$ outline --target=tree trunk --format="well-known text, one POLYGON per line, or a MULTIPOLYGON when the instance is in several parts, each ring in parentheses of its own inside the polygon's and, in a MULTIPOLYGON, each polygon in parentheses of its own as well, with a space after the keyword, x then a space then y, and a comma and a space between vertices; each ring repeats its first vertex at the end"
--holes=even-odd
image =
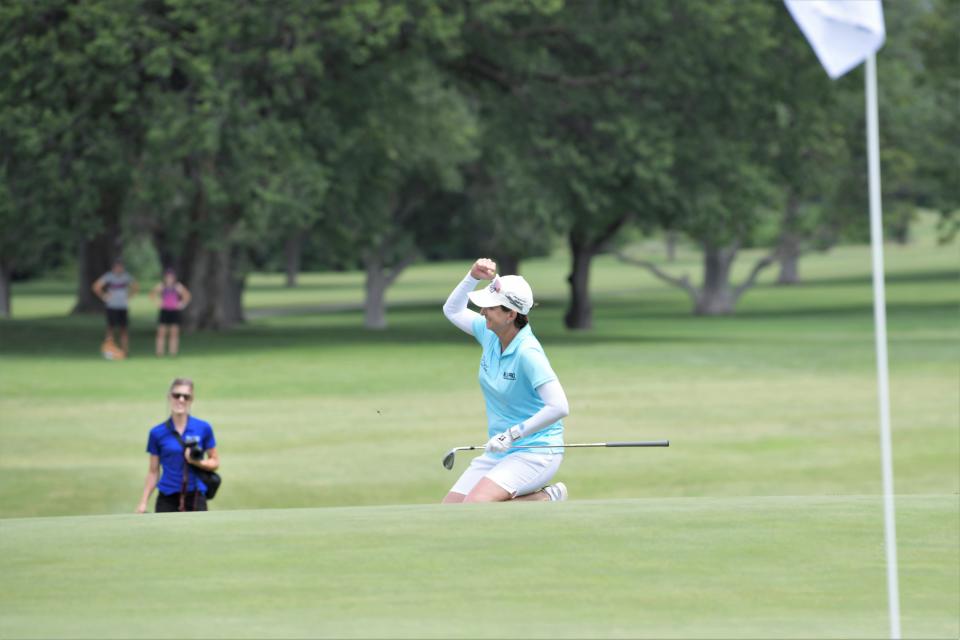
POLYGON ((589 295, 589 280, 591 261, 595 254, 594 250, 571 233, 569 242, 571 251, 572 269, 567 279, 570 284, 570 301, 568 309, 564 317, 565 326, 569 329, 584 330, 592 328, 592 307, 589 295))
POLYGON ((79 242, 78 249, 78 274, 75 304, 71 314, 94 313, 102 313, 104 308, 104 302, 95 295, 91 289, 93 283, 105 273, 111 269, 113 259, 119 255, 121 245, 118 232, 114 229, 106 231, 91 239, 84 239, 79 242))
POLYGON ((369 259, 365 264, 366 273, 364 311, 364 325, 366 329, 382 330, 387 328, 385 296, 389 283, 388 279, 384 273, 381 261, 377 259, 369 259))
POLYGON ((888 217, 889 221, 889 234, 892 241, 902 246, 909 244, 910 240, 910 228, 911 216, 895 210, 888 217))
MULTIPOLYGON (((223 330, 245 322, 242 297, 245 286, 245 277, 238 267, 243 256, 242 250, 231 240, 235 226, 240 218, 239 205, 233 204, 216 216, 210 209, 202 176, 215 174, 214 161, 210 158, 198 158, 191 156, 184 161, 185 174, 193 181, 194 187, 188 218, 190 223, 201 229, 211 227, 211 220, 221 219, 215 245, 207 242, 214 239, 208 231, 192 231, 176 253, 179 257, 176 268, 179 278, 191 292, 191 302, 184 312, 184 327, 189 330, 204 329, 223 330)), ((174 254, 168 248, 159 255, 174 254)))
POLYGON ((387 256, 393 253, 386 248, 395 245, 396 238, 389 235, 378 245, 363 252, 362 258, 366 273, 364 310, 365 314, 364 325, 366 329, 382 330, 387 328, 385 295, 387 290, 404 270, 415 261, 418 255, 416 251, 412 250, 402 257, 395 264, 387 265, 387 256))
POLYGON ((799 261, 801 253, 800 246, 800 239, 798 235, 793 233, 787 233, 781 237, 778 254, 779 272, 776 284, 781 285, 793 285, 800 283, 799 270, 799 261))
POLYGON ((674 230, 667 230, 665 241, 666 243, 666 258, 668 262, 674 262, 676 257, 676 247, 678 239, 678 233, 674 230))
POLYGON ((0 263, 0 318, 7 318, 11 317, 11 292, 12 270, 7 265, 0 263))
POLYGON ((588 229, 572 229, 568 235, 571 252, 572 270, 568 278, 571 288, 570 305, 564 317, 565 326, 569 329, 585 330, 592 329, 592 307, 589 294, 589 273, 592 260, 633 216, 629 213, 624 213, 609 220, 605 227, 588 229))
POLYGON ((799 260, 801 253, 801 235, 798 231, 799 205, 799 200, 795 195, 790 195, 785 209, 781 236, 778 243, 778 260, 780 269, 776 284, 781 285, 790 285, 799 283, 799 260))
POLYGON ((113 260, 121 256, 122 248, 120 229, 120 209, 122 205, 123 197, 121 189, 101 189, 97 216, 104 228, 93 238, 81 238, 78 248, 78 274, 76 300, 72 314, 91 313, 103 313, 104 303, 91 291, 91 286, 98 278, 111 269, 113 260))
POLYGON ((513 255, 504 255, 500 254, 497 259, 497 270, 500 275, 514 275, 519 274, 519 266, 520 260, 519 256, 513 255))
POLYGON ((302 233, 299 229, 292 232, 286 239, 284 247, 286 278, 285 287, 292 288, 297 286, 297 279, 300 269, 301 263, 302 241, 302 233))
POLYGON ((169 268, 174 269, 178 280, 185 282, 186 275, 183 268, 182 261, 183 256, 176 252, 162 227, 155 227, 150 232, 151 241, 157 255, 159 266, 161 270, 169 268))
POLYGON ((223 303, 228 324, 230 326, 244 323, 245 319, 243 303, 243 295, 245 291, 245 273, 240 270, 242 252, 241 248, 234 246, 231 250, 231 257, 228 270, 226 274, 226 288, 223 303))
POLYGON ((243 276, 235 274, 233 270, 234 259, 237 250, 224 247, 214 249, 203 247, 183 257, 184 283, 191 292, 192 301, 185 311, 184 324, 187 329, 226 329, 244 322, 242 297, 245 286, 245 280, 243 276))
POLYGON ((736 298, 730 283, 730 271, 738 249, 737 245, 726 247, 718 247, 705 243, 704 250, 704 277, 702 289, 699 294, 695 310, 695 315, 706 315, 710 316, 732 314, 736 298))

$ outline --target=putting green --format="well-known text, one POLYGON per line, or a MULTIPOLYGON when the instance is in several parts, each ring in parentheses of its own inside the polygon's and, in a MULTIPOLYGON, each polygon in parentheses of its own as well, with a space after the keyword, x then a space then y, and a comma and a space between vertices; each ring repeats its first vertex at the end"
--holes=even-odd
MULTIPOLYGON (((70 517, 0 520, 0 636, 24 638, 201 637, 257 638, 262 637, 479 637, 878 638, 888 633, 880 498, 873 496, 685 498, 502 505, 449 506, 431 505, 216 512, 200 515, 70 517)), ((900 553, 905 637, 957 637, 960 590, 957 496, 899 496, 900 553)))

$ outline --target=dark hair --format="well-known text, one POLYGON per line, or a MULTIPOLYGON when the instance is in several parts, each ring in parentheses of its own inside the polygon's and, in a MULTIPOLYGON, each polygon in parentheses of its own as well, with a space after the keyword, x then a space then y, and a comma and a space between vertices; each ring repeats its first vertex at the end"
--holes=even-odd
MULTIPOLYGON (((527 315, 516 312, 517 314, 514 320, 514 324, 517 329, 521 329, 527 325, 529 321, 527 315)), ((501 309, 506 312, 517 311, 500 304, 501 309)))

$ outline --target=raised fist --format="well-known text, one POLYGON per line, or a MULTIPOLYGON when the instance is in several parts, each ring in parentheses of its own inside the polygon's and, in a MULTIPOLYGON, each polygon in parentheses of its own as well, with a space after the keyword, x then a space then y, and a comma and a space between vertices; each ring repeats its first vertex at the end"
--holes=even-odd
POLYGON ((478 258, 472 266, 470 273, 471 276, 479 280, 491 280, 496 274, 496 264, 493 260, 486 258, 478 258))

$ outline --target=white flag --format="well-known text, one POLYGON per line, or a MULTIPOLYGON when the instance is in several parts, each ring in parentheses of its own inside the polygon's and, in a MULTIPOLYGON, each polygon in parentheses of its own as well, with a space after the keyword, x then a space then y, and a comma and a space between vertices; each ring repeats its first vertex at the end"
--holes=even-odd
POLYGON ((885 39, 885 30, 881 0, 784 0, 787 8, 814 50, 821 63, 831 78, 836 79, 861 63, 881 47, 885 39))

